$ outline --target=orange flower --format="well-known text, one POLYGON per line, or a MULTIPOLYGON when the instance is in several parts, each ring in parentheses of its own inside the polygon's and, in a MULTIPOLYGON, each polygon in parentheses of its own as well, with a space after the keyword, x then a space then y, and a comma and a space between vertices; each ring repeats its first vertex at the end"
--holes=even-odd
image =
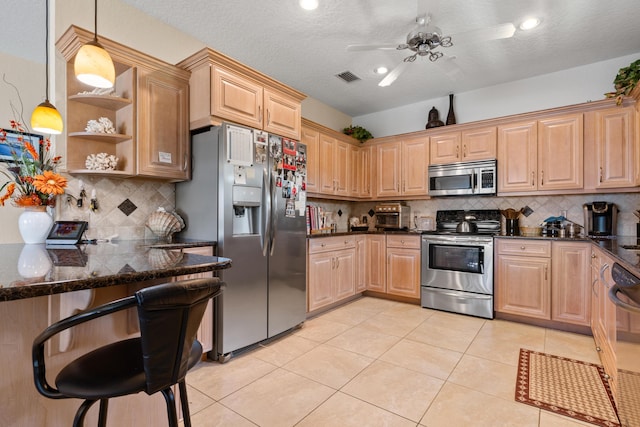
POLYGON ((64 194, 64 189, 67 184, 67 179, 57 174, 50 171, 44 171, 42 175, 37 175, 34 177, 33 184, 37 191, 48 194, 52 194, 57 195, 64 194))
POLYGON ((15 190, 15 183, 9 183, 7 187, 7 191, 4 196, 0 197, 0 205, 3 206, 4 206, 5 201, 9 199, 13 194, 15 190))
POLYGON ((32 157, 33 159, 37 161, 39 158, 37 151, 35 149, 31 143, 25 141, 24 144, 25 148, 29 153, 32 157))

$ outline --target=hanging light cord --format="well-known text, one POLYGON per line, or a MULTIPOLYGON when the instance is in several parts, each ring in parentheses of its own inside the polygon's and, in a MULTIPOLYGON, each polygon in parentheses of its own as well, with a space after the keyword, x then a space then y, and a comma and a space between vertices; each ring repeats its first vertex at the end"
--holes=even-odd
POLYGON ((94 41, 98 43, 97 34, 97 0, 95 0, 94 3, 94 41))
POLYGON ((46 102, 50 102, 48 97, 49 95, 49 0, 46 0, 45 31, 46 29, 45 40, 46 44, 45 49, 45 70, 46 74, 45 78, 46 86, 46 92, 45 96, 46 102))

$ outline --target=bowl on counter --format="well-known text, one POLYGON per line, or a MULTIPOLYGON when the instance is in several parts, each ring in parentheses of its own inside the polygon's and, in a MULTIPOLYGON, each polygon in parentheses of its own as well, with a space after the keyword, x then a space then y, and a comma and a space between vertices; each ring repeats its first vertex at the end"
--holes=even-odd
POLYGON ((521 226, 519 227, 520 231, 520 235, 526 237, 534 237, 541 236, 542 234, 542 227, 538 226, 521 226))

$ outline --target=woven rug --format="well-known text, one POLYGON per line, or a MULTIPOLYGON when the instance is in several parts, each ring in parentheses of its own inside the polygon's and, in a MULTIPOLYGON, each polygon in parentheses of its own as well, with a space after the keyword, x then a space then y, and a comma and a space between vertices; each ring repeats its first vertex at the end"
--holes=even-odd
POLYGON ((595 425, 606 427, 620 426, 616 413, 611 391, 607 382, 604 377, 604 369, 599 365, 533 351, 525 349, 520 349, 515 400, 519 402, 595 425))

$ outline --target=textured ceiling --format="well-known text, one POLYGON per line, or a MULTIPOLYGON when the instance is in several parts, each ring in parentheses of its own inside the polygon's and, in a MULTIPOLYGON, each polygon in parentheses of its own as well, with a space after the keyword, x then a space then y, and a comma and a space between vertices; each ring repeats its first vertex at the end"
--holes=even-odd
MULTIPOLYGON (((357 116, 425 100, 485 87, 640 52, 640 0, 392 0, 321 0, 318 9, 310 12, 300 9, 297 0, 121 0, 218 50, 351 116, 357 116), (442 60, 434 63, 420 57, 390 86, 382 88, 377 85, 381 78, 373 73, 374 68, 382 64, 392 70, 407 55, 407 51, 386 50, 347 52, 348 44, 389 44, 404 43, 408 32, 413 29, 418 10, 426 10, 432 14, 432 22, 453 38, 454 47, 441 49, 461 72, 455 74, 447 73, 442 60), (512 38, 484 42, 465 33, 477 30, 481 36, 490 27, 506 23, 517 25, 529 15, 541 18, 541 25, 528 33, 517 29, 512 38), (360 77, 360 81, 345 83, 334 75, 348 70, 360 77)), ((8 46, 0 39, 0 51, 20 50, 22 56, 44 56, 37 48, 42 45, 21 36, 17 45, 8 46)), ((44 14, 38 0, 21 0, 16 6, 28 10, 29 21, 44 21, 44 14)), ((29 23, 19 20, 5 20, 2 33, 13 28, 21 34, 30 34, 29 23)))

